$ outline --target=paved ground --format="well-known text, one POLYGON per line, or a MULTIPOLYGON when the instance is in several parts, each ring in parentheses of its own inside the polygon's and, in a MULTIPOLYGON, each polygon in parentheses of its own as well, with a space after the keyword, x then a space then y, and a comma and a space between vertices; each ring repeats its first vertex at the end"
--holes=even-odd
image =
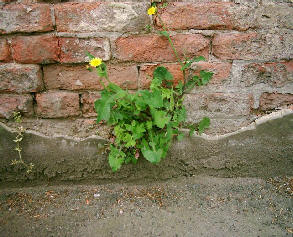
POLYGON ((0 188, 0 237, 23 236, 151 236, 198 236, 217 237, 242 236, 246 237, 253 236, 293 236, 293 204, 292 199, 293 179, 287 178, 278 178, 266 180, 247 178, 238 178, 230 179, 194 176, 187 178, 174 179, 165 182, 113 184, 62 184, 52 186, 48 185, 20 188, 0 188))

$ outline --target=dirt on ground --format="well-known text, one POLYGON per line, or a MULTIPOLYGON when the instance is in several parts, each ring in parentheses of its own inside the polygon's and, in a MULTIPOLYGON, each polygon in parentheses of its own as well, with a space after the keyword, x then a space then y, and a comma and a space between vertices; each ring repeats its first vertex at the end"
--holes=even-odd
POLYGON ((123 183, 97 184, 93 181, 89 184, 49 184, 32 187, 2 187, 0 191, 0 236, 4 237, 19 236, 125 236, 196 236, 218 237, 241 236, 246 237, 293 236, 293 179, 287 177, 264 180, 252 178, 222 178, 193 176, 157 182, 123 183))

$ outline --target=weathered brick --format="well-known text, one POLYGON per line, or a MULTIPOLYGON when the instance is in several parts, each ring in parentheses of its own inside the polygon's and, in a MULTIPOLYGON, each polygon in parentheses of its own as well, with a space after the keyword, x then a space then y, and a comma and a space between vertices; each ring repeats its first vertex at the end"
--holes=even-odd
MULTIPOLYGON (((221 62, 213 63, 215 62, 197 62, 199 63, 194 63, 192 66, 193 72, 194 70, 194 75, 198 75, 201 70, 205 70, 213 72, 214 74, 211 81, 208 83, 211 85, 220 85, 226 80, 230 77, 231 69, 232 66, 231 63, 221 62)), ((169 64, 145 64, 140 67, 139 84, 139 88, 149 88, 155 68, 159 66, 163 66, 165 67, 170 71, 174 78, 175 86, 181 79, 182 83, 184 81, 183 74, 181 70, 181 66, 178 64, 171 63, 169 64)))
POLYGON ((0 92, 9 92, 24 93, 37 92, 43 89, 43 84, 42 80, 40 67, 37 65, 23 65, 11 63, 7 64, 0 64, 0 92))
POLYGON ((293 60, 288 62, 282 62, 260 63, 250 63, 243 65, 241 73, 239 77, 240 83, 246 87, 255 86, 261 84, 267 85, 274 88, 281 87, 285 86, 289 84, 293 84, 293 60))
MULTIPOLYGON (((239 24, 239 19, 237 19, 237 15, 241 12, 246 11, 247 13, 247 8, 242 7, 237 9, 235 4, 226 2, 212 3, 207 4, 205 3, 175 2, 177 3, 169 3, 166 8, 160 9, 160 18, 157 17, 155 21, 159 27, 163 24, 169 29, 177 30, 196 29, 232 29, 245 30, 249 28, 250 24, 246 24, 252 22, 247 20, 245 25, 243 24, 239 24)), ((250 19, 249 14, 246 14, 246 18, 250 19)))
POLYGON ((79 95, 78 93, 70 92, 64 92, 58 91, 60 92, 49 92, 38 94, 36 95, 37 107, 36 111, 38 116, 42 117, 43 118, 58 118, 65 117, 76 116, 80 115, 79 99, 79 95))
POLYGON ((4 34, 16 32, 42 32, 49 31, 53 30, 53 23, 51 15, 50 5, 44 4, 32 4, 28 5, 18 4, 8 4, 0 7, 0 34, 4 34))
POLYGON ((21 63, 48 63, 53 62, 58 60, 59 51, 58 40, 55 36, 51 35, 40 35, 38 36, 19 36, 12 39, 12 55, 14 60, 21 63))
POLYGON ((65 63, 78 63, 82 62, 89 61, 89 59, 85 54, 86 51, 90 52, 91 54, 104 60, 109 60, 110 58, 110 44, 108 40, 107 39, 97 38, 84 39, 78 38, 59 38, 59 44, 61 49, 60 56, 60 62, 65 63))
POLYGON ((93 3, 67 3, 55 5, 55 11, 57 31, 62 32, 95 32, 99 31, 114 32, 135 32, 143 30, 145 26, 150 23, 150 19, 146 13, 148 5, 147 3, 122 3, 112 2, 108 3, 97 2, 93 3))
POLYGON ((174 63, 170 64, 147 64, 143 65, 140 67, 140 71, 138 83, 139 83, 139 88, 144 89, 148 89, 151 83, 153 77, 153 73, 155 69, 159 66, 163 66, 166 67, 173 76, 175 84, 175 85, 180 81, 184 82, 183 74, 181 70, 180 71, 181 66, 179 64, 175 64, 174 63))
POLYGON ((187 109, 188 120, 196 120, 203 117, 203 116, 207 116, 213 118, 231 118, 241 116, 246 116, 250 114, 250 110, 252 105, 252 97, 250 94, 228 93, 211 93, 209 94, 189 94, 185 95, 185 99, 184 103, 187 109))
MULTIPOLYGON (((138 36, 121 37, 117 39, 115 43, 116 51, 116 57, 120 60, 142 62, 153 62, 160 61, 164 62, 169 61, 177 61, 176 58, 168 41, 165 37, 156 35, 142 35, 138 36)), ((199 34, 178 34, 171 37, 173 41, 174 45, 178 52, 180 58, 197 56, 201 55, 208 59, 209 49, 209 40, 203 36, 199 34)))
POLYGON ((230 77, 232 64, 231 63, 223 62, 206 62, 200 61, 202 62, 195 63, 193 64, 194 74, 197 75, 198 75, 201 70, 204 70, 209 71, 214 73, 212 78, 209 83, 209 84, 214 85, 219 85, 221 84, 230 77))
POLYGON ((292 19, 293 11, 293 7, 286 4, 272 3, 276 1, 272 1, 271 3, 262 3, 262 6, 258 7, 256 12, 255 14, 257 17, 257 25, 262 28, 266 28, 270 29, 274 27, 281 28, 293 29, 293 23, 292 19))
POLYGON ((253 41, 256 41, 257 45, 259 46, 257 33, 227 33, 223 34, 217 34, 214 38, 212 42, 213 52, 214 55, 222 59, 249 59, 257 57, 258 53, 257 50, 254 50, 250 47, 253 41))
POLYGON ((82 94, 81 98, 82 108, 82 112, 84 117, 96 117, 97 115, 94 108, 94 102, 101 97, 99 92, 86 92, 82 94))
POLYGON ((5 94, 0 94, 0 118, 4 118, 8 119, 12 117, 14 112, 20 112, 25 116, 29 116, 33 115, 33 100, 31 95, 25 95, 5 94))
POLYGON ((10 61, 11 57, 10 54, 10 50, 9 45, 6 39, 0 38, 0 61, 2 61, 6 62, 10 61))
MULTIPOLYGON (((100 82, 101 78, 100 79, 95 71, 89 72, 85 66, 79 66, 57 65, 49 65, 43 67, 44 73, 44 81, 47 89, 55 89, 78 90, 99 90, 103 89, 103 88, 100 82)), ((112 65, 108 65, 108 69, 109 79, 111 82, 115 83, 124 88, 131 89, 137 89, 137 79, 138 75, 136 66, 112 65)), ((105 79, 102 79, 106 85, 105 79)))
POLYGON ((264 34, 251 32, 252 33, 228 33, 216 34, 212 42, 212 50, 214 55, 222 59, 233 59, 254 60, 252 59, 260 60, 264 60, 287 59, 292 58, 292 54, 293 50, 292 46, 293 34, 289 32, 282 32, 268 33, 264 34))
POLYGON ((260 109, 264 111, 269 110, 270 110, 283 106, 289 105, 293 105, 293 94, 289 94, 271 93, 263 93, 260 98, 260 109))

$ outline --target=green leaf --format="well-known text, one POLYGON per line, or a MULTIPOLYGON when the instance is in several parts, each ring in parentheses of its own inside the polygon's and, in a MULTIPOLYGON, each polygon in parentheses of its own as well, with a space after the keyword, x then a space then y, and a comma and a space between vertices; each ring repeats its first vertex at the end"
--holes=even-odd
POLYGON ((154 70, 153 77, 158 79, 162 82, 163 81, 169 81, 173 80, 173 76, 167 69, 167 68, 161 66, 159 67, 158 67, 154 70))
POLYGON ((209 82, 213 75, 213 72, 210 72, 202 70, 201 72, 200 70, 200 78, 201 76, 202 85, 205 85, 209 82))
POLYGON ((101 121, 102 120, 108 121, 110 117, 110 112, 111 104, 114 100, 114 96, 110 94, 106 93, 103 93, 104 91, 102 93, 102 97, 98 100, 95 101, 94 106, 97 113, 98 114, 97 119, 97 123, 101 121))
POLYGON ((110 112, 112 105, 115 101, 115 100, 123 98, 123 97, 128 94, 118 86, 112 83, 110 83, 107 88, 112 90, 114 92, 110 92, 106 89, 101 92, 101 98, 95 101, 94 106, 97 113, 98 114, 97 119, 97 123, 101 121, 102 120, 104 120, 108 122, 110 118, 110 112))
POLYGON ((119 150, 115 147, 112 145, 110 146, 109 161, 110 167, 111 167, 113 172, 115 172, 119 169, 120 169, 122 164, 124 163, 125 157, 126 156, 125 153, 119 150))
POLYGON ((163 99, 160 90, 154 90, 153 92, 145 91, 147 90, 141 92, 141 93, 145 102, 150 106, 148 107, 155 108, 161 108, 163 105, 163 99))
POLYGON ((117 93, 122 91, 124 90, 117 85, 113 83, 108 83, 110 84, 106 87, 109 89, 113 92, 117 93))
POLYGON ((177 122, 181 123, 181 122, 185 121, 186 117, 186 111, 185 106, 182 105, 182 107, 176 110, 177 120, 177 122))
POLYGON ((96 68, 97 72, 100 77, 104 77, 107 78, 107 68, 105 63, 103 61, 102 64, 97 67, 96 68))
POLYGON ((170 36, 168 32, 166 31, 159 31, 159 34, 167 38, 171 37, 170 36))
POLYGON ((192 136, 193 135, 196 128, 194 124, 188 126, 189 130, 189 136, 192 136))
POLYGON ((85 51, 86 56, 88 56, 90 60, 94 59, 96 57, 94 56, 87 51, 85 51))
POLYGON ((209 128, 210 124, 210 119, 208 117, 204 117, 199 123, 198 125, 198 129, 199 135, 201 135, 205 129, 209 128))
POLYGON ((177 140, 180 141, 182 141, 184 137, 184 133, 183 132, 179 132, 177 136, 177 140))
POLYGON ((126 143, 125 146, 126 148, 133 147, 137 144, 136 143, 133 137, 133 136, 128 133, 126 133, 124 137, 121 139, 126 143))
POLYGON ((184 86, 182 82, 180 80, 178 84, 175 88, 177 93, 179 93, 179 95, 182 95, 183 93, 183 88, 184 86))
POLYGON ((132 125, 126 124, 125 126, 127 130, 132 132, 133 138, 135 140, 139 139, 140 138, 144 135, 145 130, 144 123, 139 123, 134 120, 133 120, 131 124, 132 125))
POLYGON ((164 150, 160 149, 156 151, 151 150, 146 148, 143 148, 142 151, 143 156, 149 161, 152 163, 156 163, 160 162, 160 161, 162 157, 163 151, 164 150))
POLYGON ((146 123, 146 127, 148 130, 152 129, 152 121, 147 121, 146 123))
POLYGON ((184 91, 187 92, 191 91, 195 86, 196 85, 196 81, 192 79, 188 80, 185 85, 184 87, 184 91))
POLYGON ((152 110, 152 114, 154 119, 154 124, 160 128, 164 128, 166 124, 170 121, 170 117, 168 115, 167 117, 167 112, 163 111, 154 110, 153 112, 152 110))
POLYGON ((193 62, 206 61, 205 57, 201 56, 200 56, 193 58, 193 62))
POLYGON ((190 60, 186 60, 185 65, 181 67, 181 71, 183 71, 190 67, 193 62, 205 61, 205 58, 202 56, 198 56, 200 57, 196 57, 190 60))

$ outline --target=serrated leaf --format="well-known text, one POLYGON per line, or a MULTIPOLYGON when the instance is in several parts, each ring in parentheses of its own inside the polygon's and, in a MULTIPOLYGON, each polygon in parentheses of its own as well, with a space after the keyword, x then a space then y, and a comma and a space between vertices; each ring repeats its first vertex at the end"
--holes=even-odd
POLYGON ((158 79, 162 82, 163 81, 169 81, 173 80, 173 76, 167 69, 167 68, 161 66, 159 67, 158 67, 154 70, 153 77, 158 79))
POLYGON ((201 135, 205 129, 209 128, 210 124, 210 119, 207 117, 205 117, 199 122, 198 127, 198 131, 199 135, 201 135))
POLYGON ((196 83, 193 79, 191 79, 187 81, 185 85, 184 90, 185 92, 189 92, 190 91, 195 87, 196 83))
POLYGON ((94 56, 87 51, 85 51, 86 56, 88 56, 90 60, 94 59, 96 57, 94 56))
POLYGON ((166 124, 170 121, 170 117, 168 115, 167 117, 167 112, 163 111, 160 111, 156 110, 152 112, 152 113, 154 120, 154 124, 160 128, 164 128, 166 124))
POLYGON ((164 150, 160 149, 156 151, 151 150, 146 148, 143 148, 142 151, 143 156, 149 161, 152 163, 156 163, 160 162, 160 161, 162 157, 163 151, 164 150))
POLYGON ((202 84, 201 79, 197 76, 196 75, 194 76, 189 80, 187 82, 185 85, 184 90, 184 92, 190 92, 197 84, 197 86, 201 86, 202 84))
POLYGON ((178 111, 177 114, 178 118, 177 116, 177 120, 179 123, 185 121, 186 117, 186 110, 185 106, 182 106, 181 108, 176 111, 178 111))
POLYGON ((107 67, 105 63, 103 61, 102 64, 97 67, 96 68, 97 72, 100 77, 104 77, 107 78, 107 67))
POLYGON ((190 67, 193 62, 205 61, 205 58, 202 56, 198 56, 200 57, 196 57, 190 60, 186 60, 185 65, 181 67, 181 71, 183 71, 190 67))
POLYGON ((147 121, 146 123, 146 127, 148 130, 152 129, 152 121, 147 121))
POLYGON ((109 83, 107 87, 109 89, 113 92, 117 93, 121 91, 122 91, 124 90, 117 85, 113 83, 109 83))
POLYGON ((184 137, 184 133, 180 132, 179 132, 177 136, 177 140, 180 141, 182 141, 184 137))
POLYGON ((196 128, 194 124, 192 125, 190 125, 188 126, 189 130, 189 136, 192 136, 194 133, 196 128))
POLYGON ((159 31, 159 34, 167 38, 171 37, 170 36, 168 32, 166 31, 159 31))
POLYGON ((107 97, 103 97, 100 99, 95 101, 94 106, 97 113, 98 114, 97 119, 97 123, 98 123, 102 120, 108 121, 110 117, 110 112, 111 104, 114 100, 114 98, 113 96, 109 96, 107 97))
POLYGON ((201 72, 200 70, 200 74, 202 85, 205 85, 209 82, 213 75, 213 72, 210 72, 202 70, 201 72))
POLYGON ((179 93, 179 95, 182 95, 183 91, 184 84, 183 86, 183 84, 180 80, 179 82, 176 86, 175 88, 177 93, 179 93))
POLYGON ((158 90, 154 90, 153 92, 145 91, 143 91, 141 92, 144 100, 149 106, 149 107, 154 108, 161 108, 163 105, 163 99, 160 91, 158 90))
POLYGON ((200 56, 193 58, 193 62, 206 61, 205 57, 201 56, 200 56))
MULTIPOLYGON (((97 113, 98 114, 97 119, 97 123, 101 121, 102 120, 109 121, 110 117, 110 111, 112 103, 117 99, 120 99, 125 96, 126 92, 119 87, 117 86, 120 90, 117 91, 117 93, 112 93, 106 90, 103 90, 101 94, 101 98, 95 101, 94 106, 97 113)), ((112 83, 108 84, 111 85, 111 84, 112 83)))
POLYGON ((110 167, 111 167, 113 172, 115 172, 119 169, 120 169, 122 164, 124 163, 125 157, 126 156, 125 153, 119 150, 115 147, 112 145, 110 146, 109 161, 110 167))

